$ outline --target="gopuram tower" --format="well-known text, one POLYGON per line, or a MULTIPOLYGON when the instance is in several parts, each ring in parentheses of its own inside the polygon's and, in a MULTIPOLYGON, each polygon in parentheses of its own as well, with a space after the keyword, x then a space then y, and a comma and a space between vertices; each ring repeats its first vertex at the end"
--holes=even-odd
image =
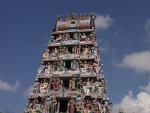
POLYGON ((25 111, 27 113, 111 113, 110 101, 108 95, 105 79, 103 71, 103 65, 101 61, 100 51, 99 51, 96 39, 95 26, 96 13, 92 13, 89 15, 83 15, 77 16, 73 14, 69 16, 63 18, 58 16, 57 21, 52 33, 51 34, 51 38, 45 51, 43 57, 41 66, 38 70, 38 72, 36 80, 32 87, 32 91, 28 98, 29 98, 29 102, 25 111))

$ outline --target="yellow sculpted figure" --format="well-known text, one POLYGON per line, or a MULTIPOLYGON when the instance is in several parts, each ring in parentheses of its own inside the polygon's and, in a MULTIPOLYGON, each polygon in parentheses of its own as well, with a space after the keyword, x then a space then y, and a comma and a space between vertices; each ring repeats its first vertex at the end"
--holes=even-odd
POLYGON ((76 82, 76 79, 74 78, 70 80, 69 83, 69 89, 74 90, 76 89, 76 84, 75 86, 76 82))
POLYGON ((44 52, 46 53, 43 54, 43 59, 45 60, 49 60, 49 54, 48 50, 44 52))

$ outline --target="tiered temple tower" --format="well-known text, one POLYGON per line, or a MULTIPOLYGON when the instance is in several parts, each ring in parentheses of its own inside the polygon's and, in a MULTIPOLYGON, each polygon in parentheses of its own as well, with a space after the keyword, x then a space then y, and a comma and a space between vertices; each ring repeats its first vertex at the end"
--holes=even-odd
POLYGON ((41 67, 39 68, 36 80, 32 88, 32 92, 29 96, 29 102, 25 112, 30 113, 111 113, 110 103, 107 91, 106 84, 103 72, 103 65, 101 61, 100 51, 99 51, 96 39, 95 26, 95 22, 96 14, 92 13, 89 15, 83 15, 77 16, 73 14, 69 16, 63 17, 58 17, 55 27, 52 32, 50 41, 47 48, 44 53, 41 67))

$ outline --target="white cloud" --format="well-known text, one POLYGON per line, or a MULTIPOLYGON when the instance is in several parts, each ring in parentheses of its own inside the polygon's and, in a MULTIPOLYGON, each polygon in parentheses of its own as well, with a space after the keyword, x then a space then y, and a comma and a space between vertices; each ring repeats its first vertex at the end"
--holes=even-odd
POLYGON ((113 19, 109 16, 111 15, 97 15, 95 22, 96 28, 99 29, 104 30, 108 28, 112 25, 113 21, 113 19))
POLYGON ((147 91, 147 89, 150 85, 150 81, 147 86, 146 86, 142 88, 146 89, 146 90, 141 90, 138 94, 134 96, 131 90, 125 97, 124 95, 124 97, 121 101, 120 103, 114 105, 113 108, 113 113, 118 113, 118 111, 120 108, 126 113, 150 113, 150 89, 148 89, 147 91))
POLYGON ((20 86, 20 82, 17 80, 14 85, 12 84, 10 84, 0 79, 0 91, 4 91, 15 92, 19 87, 20 86))
POLYGON ((148 38, 150 38, 150 19, 148 19, 145 25, 145 30, 147 33, 148 38))
POLYGON ((119 65, 120 67, 124 67, 133 69, 137 72, 150 72, 150 51, 141 51, 143 52, 138 52, 129 54, 127 55, 122 59, 120 64, 119 65))

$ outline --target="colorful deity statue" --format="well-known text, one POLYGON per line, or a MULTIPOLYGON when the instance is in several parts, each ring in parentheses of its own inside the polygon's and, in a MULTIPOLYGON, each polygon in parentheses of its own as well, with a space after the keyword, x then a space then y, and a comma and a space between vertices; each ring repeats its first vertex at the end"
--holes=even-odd
POLYGON ((90 113, 90 110, 91 104, 90 100, 87 99, 85 102, 85 104, 84 113, 90 113))
POLYGON ((96 112, 97 110, 98 112, 101 111, 101 105, 99 101, 96 100, 98 99, 94 99, 93 102, 93 106, 96 112))
POLYGON ((102 113, 108 113, 107 110, 106 106, 104 106, 102 110, 102 113))
POLYGON ((75 54, 79 55, 80 53, 80 51, 79 46, 74 46, 72 50, 72 53, 75 54))
POLYGON ((76 109, 75 111, 75 107, 74 98, 72 96, 69 103, 69 113, 75 113, 76 109))
POLYGON ((52 70, 48 69, 45 69, 45 76, 50 76, 50 71, 52 70))
POLYGON ((56 47, 54 50, 54 54, 57 55, 58 51, 58 49, 56 47))
POLYGON ((58 63, 58 67, 59 71, 63 71, 64 69, 64 63, 65 62, 61 61, 58 63))
POLYGON ((94 13, 92 13, 90 19, 90 24, 92 29, 95 29, 95 24, 96 14, 94 13))
POLYGON ((40 74, 44 72, 45 65, 41 65, 39 69, 38 70, 38 74, 40 74))
POLYGON ((62 42, 65 40, 66 36, 66 34, 62 34, 62 42))
POLYGON ((74 106, 76 107, 76 113, 81 113, 80 106, 78 105, 74 106))
POLYGON ((39 104, 35 104, 34 108, 32 112, 38 113, 42 113, 42 109, 43 110, 41 105, 39 104))
POLYGON ((55 41, 54 38, 53 34, 51 37, 51 40, 49 40, 49 45, 50 43, 55 41))
POLYGON ((69 89, 74 90, 76 89, 76 78, 72 78, 69 82, 69 89))
POLYGON ((106 113, 109 113, 110 109, 111 109, 109 105, 108 100, 105 100, 104 105, 104 106, 106 109, 106 113))
POLYGON ((48 96, 51 90, 51 79, 49 79, 47 89, 47 94, 48 96))
POLYGON ((74 71, 78 68, 78 64, 76 60, 73 60, 71 64, 71 68, 73 72, 74 71))
POLYGON ((76 55, 77 54, 81 55, 80 54, 81 50, 81 46, 80 45, 78 46, 77 47, 76 55))
POLYGON ((83 53, 83 57, 86 57, 84 58, 88 57, 89 52, 89 48, 87 47, 85 47, 83 53))
MULTIPOLYGON (((36 113, 37 110, 35 109, 30 109, 30 112, 28 113, 36 113)), ((41 113, 40 111, 39 113, 41 113)))
POLYGON ((94 45, 96 41, 96 37, 94 32, 92 33, 91 33, 89 37, 90 38, 90 42, 91 40, 94 45))
POLYGON ((48 62, 47 69, 45 69, 45 72, 46 76, 51 76, 52 70, 52 65, 49 63, 48 62))
POLYGON ((86 85, 89 86, 91 85, 90 79, 88 77, 87 80, 86 85))
POLYGON ((40 95, 43 96, 45 95, 47 91, 48 83, 44 82, 46 83, 41 83, 40 86, 40 95))
POLYGON ((55 78, 55 89, 57 90, 61 88, 61 82, 60 78, 55 78))
POLYGON ((101 83, 97 80, 95 83, 95 91, 101 98, 103 94, 104 92, 104 88, 102 84, 101 86, 101 83))
POLYGON ((43 59, 45 60, 49 60, 49 50, 46 50, 44 54, 43 55, 43 59))
POLYGON ((76 98, 76 113, 81 113, 84 109, 83 99, 80 95, 80 93, 76 98))
POLYGON ((90 95, 91 91, 91 88, 89 84, 86 83, 88 82, 84 82, 83 85, 83 90, 85 95, 90 95))
POLYGON ((46 107, 45 105, 46 109, 45 107, 45 113, 49 113, 49 111, 51 103, 51 97, 49 96, 45 98, 45 103, 46 107))
POLYGON ((60 42, 62 39, 62 35, 60 33, 56 40, 58 42, 60 42))
POLYGON ((84 32, 81 36, 81 40, 85 40, 87 37, 85 33, 84 32))
POLYGON ((77 78, 77 89, 80 90, 82 84, 82 80, 80 75, 78 75, 77 78))
POLYGON ((66 33, 65 38, 65 40, 70 40, 70 34, 66 33))
POLYGON ((96 57, 97 53, 97 48, 96 47, 92 47, 91 50, 91 55, 95 55, 96 57))
POLYGON ((84 93, 87 95, 91 95, 92 89, 92 87, 88 85, 89 86, 84 86, 84 93))
POLYGON ((40 90, 40 96, 44 96, 44 95, 46 91, 43 87, 43 83, 41 83, 39 88, 40 90))
POLYGON ((58 69, 58 63, 60 62, 54 62, 52 66, 52 71, 57 71, 58 69))
POLYGON ((78 33, 76 33, 78 32, 74 33, 73 38, 74 40, 78 40, 78 33))
POLYGON ((50 108, 50 113, 56 113, 57 106, 55 105, 57 105, 57 101, 55 97, 52 97, 50 108))
POLYGON ((95 83, 95 90, 97 93, 98 89, 98 88, 100 84, 101 83, 97 80, 95 83))
POLYGON ((53 76, 50 81, 51 86, 50 84, 51 87, 49 88, 54 89, 55 87, 55 78, 53 76))
POLYGON ((100 68, 98 63, 96 62, 94 62, 93 65, 94 72, 97 74, 99 74, 100 68))

